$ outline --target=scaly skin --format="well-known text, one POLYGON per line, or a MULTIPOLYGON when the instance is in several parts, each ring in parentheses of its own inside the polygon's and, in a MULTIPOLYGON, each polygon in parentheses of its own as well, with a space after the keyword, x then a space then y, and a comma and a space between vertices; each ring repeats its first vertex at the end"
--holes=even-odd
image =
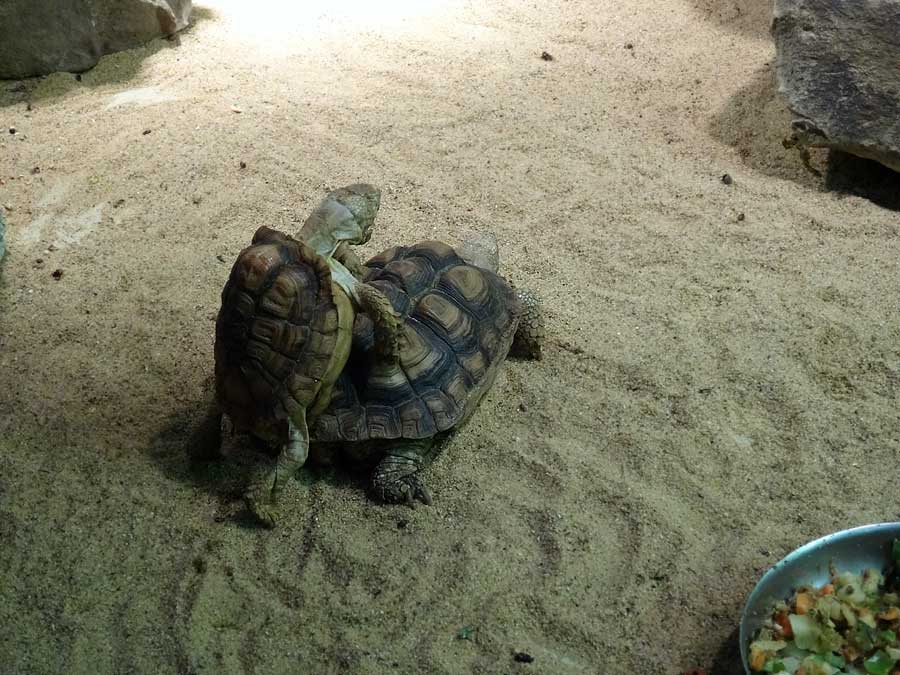
POLYGON ((306 220, 297 237, 309 245, 320 255, 326 258, 333 258, 344 265, 355 277, 361 278, 364 269, 358 258, 348 246, 367 243, 380 205, 380 189, 368 184, 355 184, 330 192, 306 220))

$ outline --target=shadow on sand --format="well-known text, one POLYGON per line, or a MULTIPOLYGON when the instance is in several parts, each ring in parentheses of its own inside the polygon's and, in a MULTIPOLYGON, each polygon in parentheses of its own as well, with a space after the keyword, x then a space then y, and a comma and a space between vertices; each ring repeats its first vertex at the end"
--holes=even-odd
POLYGON ((216 19, 217 15, 209 8, 195 6, 192 13, 191 24, 183 30, 167 38, 156 39, 136 48, 104 55, 94 67, 81 73, 61 72, 19 80, 0 80, 0 108, 21 104, 34 104, 49 105, 71 91, 82 87, 93 88, 129 82, 138 76, 143 66, 144 61, 162 50, 181 47, 182 36, 190 35, 202 22, 216 19))
POLYGON ((768 40, 771 21, 771 2, 760 2, 760 0, 688 0, 688 4, 692 6, 695 12, 705 19, 731 31, 754 38, 768 40))
POLYGON ((752 169, 768 176, 791 181, 810 189, 859 196, 887 209, 900 210, 900 175, 878 163, 835 151, 812 149, 810 166, 805 166, 802 153, 796 148, 786 148, 782 143, 791 135, 791 123, 794 117, 776 90, 773 71, 767 67, 756 74, 750 82, 732 95, 725 106, 710 122, 709 131, 714 138, 736 149, 743 163, 752 169))
MULTIPOLYGON (((275 451, 247 435, 237 435, 221 440, 218 418, 210 416, 208 407, 199 402, 173 412, 164 428, 156 434, 146 453, 166 478, 203 491, 212 496, 216 503, 214 519, 218 522, 228 522, 242 528, 258 529, 262 526, 253 518, 244 506, 243 495, 248 483, 274 460, 275 451)), ((344 486, 349 483, 365 491, 365 477, 341 468, 309 464, 302 469, 294 479, 290 489, 308 490, 314 485, 344 486)))

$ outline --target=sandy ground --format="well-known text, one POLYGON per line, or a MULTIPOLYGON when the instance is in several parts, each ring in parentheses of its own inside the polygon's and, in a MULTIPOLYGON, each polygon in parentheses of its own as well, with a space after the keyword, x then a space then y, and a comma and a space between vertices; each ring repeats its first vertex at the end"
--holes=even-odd
POLYGON ((868 164, 814 154, 818 177, 780 143, 791 121, 772 84, 768 5, 758 0, 431 1, 409 9, 355 9, 343 0, 285 15, 284 3, 199 2, 195 25, 179 38, 107 58, 80 80, 67 74, 0 87, 0 126, 18 129, 0 139, 0 204, 11 206, 0 308, 0 673, 396 673, 673 674, 694 666, 735 674, 734 633, 743 600, 763 570, 797 545, 838 528, 897 518, 900 362, 897 179, 868 164), (221 465, 192 470, 184 451, 209 392, 215 313, 231 262, 262 223, 293 232, 327 188, 361 180, 385 189, 378 230, 363 253, 434 237, 456 244, 472 231, 490 229, 500 237, 505 275, 538 291, 546 302, 550 336, 542 363, 510 362, 474 417, 426 475, 437 503, 431 508, 379 507, 367 501, 363 484, 341 472, 305 472, 286 495, 282 527, 271 532, 252 527, 236 498, 259 458, 249 452, 221 465))

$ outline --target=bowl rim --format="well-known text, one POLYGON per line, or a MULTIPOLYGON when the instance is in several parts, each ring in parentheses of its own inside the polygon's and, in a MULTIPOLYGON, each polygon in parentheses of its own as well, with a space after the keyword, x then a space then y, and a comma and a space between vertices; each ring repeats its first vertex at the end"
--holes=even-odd
POLYGON ((748 658, 749 637, 747 633, 747 626, 748 616, 756 598, 766 586, 766 582, 780 573, 783 568, 812 552, 825 547, 834 542, 846 539, 853 539, 874 532, 886 529, 895 529, 900 530, 900 521, 886 521, 858 526, 830 533, 808 542, 793 550, 769 568, 760 578, 747 598, 741 612, 738 635, 741 658, 744 671, 746 675, 754 675, 749 667, 748 658))

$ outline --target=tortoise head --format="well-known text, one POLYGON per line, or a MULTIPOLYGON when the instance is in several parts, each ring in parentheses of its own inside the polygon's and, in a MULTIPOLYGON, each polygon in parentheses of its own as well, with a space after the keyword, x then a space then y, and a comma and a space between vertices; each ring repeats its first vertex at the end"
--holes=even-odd
POLYGON ((299 239, 305 242, 321 255, 330 256, 341 242, 352 244, 365 244, 370 238, 374 221, 380 206, 381 191, 370 184, 355 184, 335 190, 327 195, 306 221, 298 236, 299 239))

